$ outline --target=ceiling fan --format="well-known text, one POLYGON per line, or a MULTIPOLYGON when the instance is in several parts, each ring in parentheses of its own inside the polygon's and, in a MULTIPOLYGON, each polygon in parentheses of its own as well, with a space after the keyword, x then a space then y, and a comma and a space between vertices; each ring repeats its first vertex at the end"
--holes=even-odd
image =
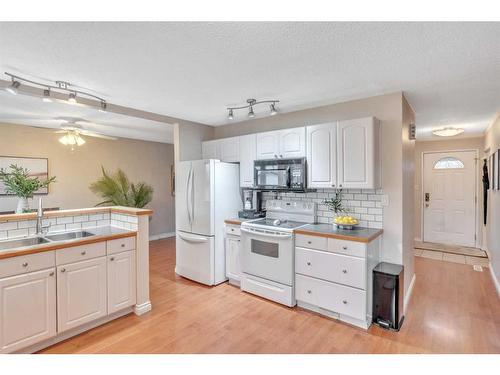
POLYGON ((64 117, 59 117, 54 120, 59 120, 63 122, 60 126, 60 130, 55 131, 55 133, 64 134, 59 140, 60 143, 71 146, 72 150, 74 149, 74 146, 81 146, 85 144, 85 140, 82 136, 87 137, 85 136, 111 140, 116 140, 117 138, 109 136, 93 131, 85 129, 83 125, 99 125, 80 118, 64 117))

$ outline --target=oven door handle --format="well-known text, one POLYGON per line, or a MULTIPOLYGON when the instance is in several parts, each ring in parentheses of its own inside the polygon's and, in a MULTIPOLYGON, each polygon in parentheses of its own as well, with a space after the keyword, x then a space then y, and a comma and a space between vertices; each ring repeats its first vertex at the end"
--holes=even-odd
POLYGON ((265 237, 274 238, 291 238, 292 236, 292 234, 269 234, 258 231, 249 230, 244 228, 240 228, 241 231, 250 234, 254 234, 265 237))

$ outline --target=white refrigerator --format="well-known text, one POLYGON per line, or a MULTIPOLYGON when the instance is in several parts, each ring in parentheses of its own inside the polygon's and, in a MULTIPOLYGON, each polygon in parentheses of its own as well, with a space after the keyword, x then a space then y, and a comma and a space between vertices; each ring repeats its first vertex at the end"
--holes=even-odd
POLYGON ((224 219, 236 217, 242 205, 239 189, 239 165, 222 162, 212 159, 207 160, 185 161, 178 163, 176 173, 176 265, 175 272, 179 275, 206 285, 216 285, 227 280, 225 271, 224 228, 224 219))

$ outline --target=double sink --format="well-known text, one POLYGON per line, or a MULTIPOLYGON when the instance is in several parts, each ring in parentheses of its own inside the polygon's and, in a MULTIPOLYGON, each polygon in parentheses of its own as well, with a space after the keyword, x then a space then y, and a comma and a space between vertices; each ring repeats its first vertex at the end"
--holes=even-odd
POLYGON ((64 241, 83 238, 93 236, 96 234, 86 231, 73 231, 71 232, 65 232, 54 234, 42 236, 22 238, 15 239, 3 241, 0 241, 0 251, 32 246, 49 243, 49 242, 64 241))

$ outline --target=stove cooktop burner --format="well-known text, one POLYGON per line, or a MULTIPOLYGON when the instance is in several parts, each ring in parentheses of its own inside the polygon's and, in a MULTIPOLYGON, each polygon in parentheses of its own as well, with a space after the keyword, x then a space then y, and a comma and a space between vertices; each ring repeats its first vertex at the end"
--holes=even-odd
POLYGON ((309 223, 302 222, 292 221, 284 219, 277 219, 266 218, 262 219, 250 222, 248 225, 253 225, 266 226, 274 228, 292 229, 292 230, 303 226, 308 224, 309 223))

